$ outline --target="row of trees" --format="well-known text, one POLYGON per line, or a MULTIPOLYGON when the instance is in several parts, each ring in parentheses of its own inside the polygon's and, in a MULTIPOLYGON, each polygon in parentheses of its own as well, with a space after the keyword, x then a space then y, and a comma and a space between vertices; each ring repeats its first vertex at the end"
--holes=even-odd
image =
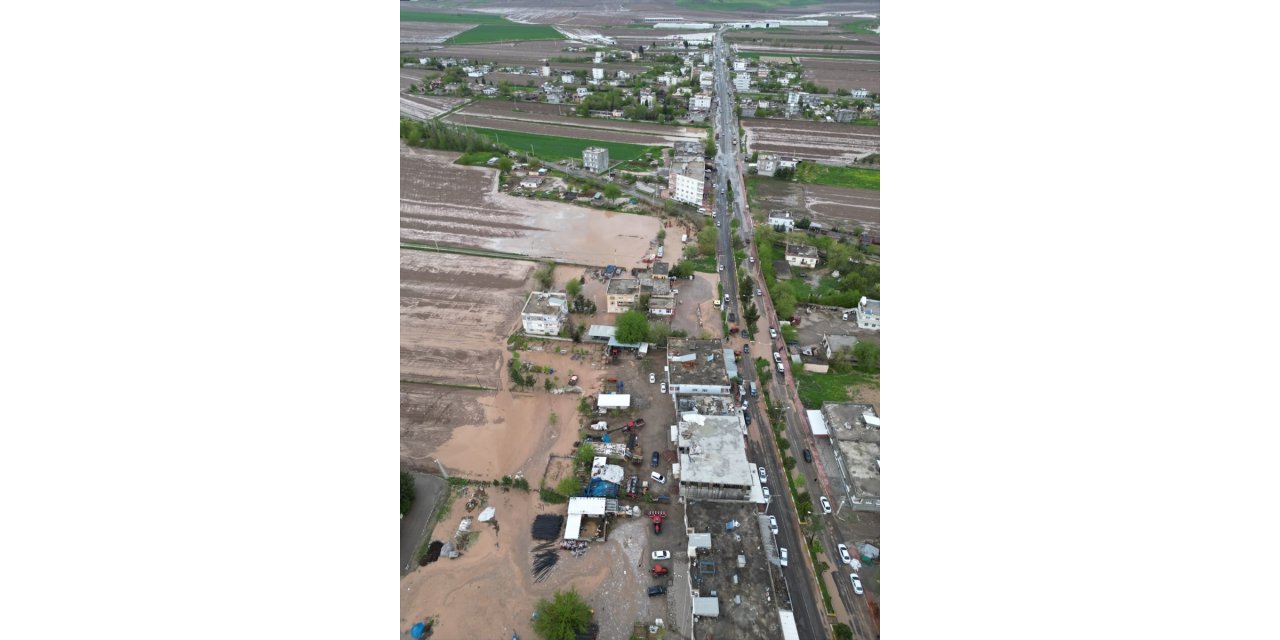
POLYGON ((444 150, 470 152, 489 150, 496 151, 500 150, 492 139, 469 128, 461 127, 433 120, 424 122, 401 117, 400 136, 409 146, 444 150))

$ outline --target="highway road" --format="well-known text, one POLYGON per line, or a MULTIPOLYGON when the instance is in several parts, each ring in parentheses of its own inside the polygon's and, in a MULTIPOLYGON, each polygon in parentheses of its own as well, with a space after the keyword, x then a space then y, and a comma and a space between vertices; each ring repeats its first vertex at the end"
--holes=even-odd
MULTIPOLYGON (((739 220, 738 234, 746 241, 747 252, 757 260, 743 262, 754 283, 764 283, 752 238, 752 223, 747 206, 742 157, 734 143, 738 136, 733 94, 727 63, 730 53, 721 31, 715 38, 715 128, 718 133, 713 185, 717 192, 713 214, 720 224, 718 238, 718 262, 724 268, 718 273, 729 302, 726 311, 733 312, 744 329, 737 266, 733 258, 733 219, 739 220), (733 193, 734 207, 728 208, 727 192, 733 193)), ((794 504, 785 483, 776 444, 766 429, 762 428, 760 441, 764 451, 755 452, 757 460, 763 463, 770 481, 771 497, 768 513, 776 517, 779 525, 778 546, 789 548, 789 564, 782 570, 801 638, 831 638, 829 621, 822 609, 812 568, 806 560, 807 553, 794 504)), ((825 516, 819 537, 830 558, 837 591, 831 595, 839 599, 851 616, 838 618, 852 627, 857 639, 875 640, 879 635, 864 597, 853 593, 849 579, 850 567, 840 563, 836 544, 843 541, 855 555, 855 546, 843 537, 835 518, 825 516)), ((800 448, 816 449, 816 443, 800 414, 803 409, 790 374, 780 375, 775 371, 768 385, 771 397, 783 407, 786 434, 798 459, 800 448)), ((764 338, 777 317, 766 289, 761 297, 753 297, 760 313, 761 340, 750 343, 759 350, 744 355, 739 373, 746 385, 756 380, 753 358, 771 359, 771 352, 782 347, 781 341, 764 338)), ((803 474, 805 487, 814 500, 814 509, 821 511, 816 497, 830 494, 830 482, 823 469, 803 474)), ((761 425, 759 403, 754 401, 749 409, 756 424, 761 425)))

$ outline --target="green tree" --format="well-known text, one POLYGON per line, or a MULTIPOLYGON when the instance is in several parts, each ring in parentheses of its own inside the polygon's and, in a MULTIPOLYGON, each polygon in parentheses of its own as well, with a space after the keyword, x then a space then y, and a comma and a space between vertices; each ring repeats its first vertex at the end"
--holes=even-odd
POLYGON ((831 357, 829 363, 832 368, 838 372, 848 372, 854 369, 856 361, 855 349, 852 347, 841 347, 834 352, 831 357))
POLYGON ((669 273, 677 278, 683 279, 688 277, 694 273, 694 266, 692 262, 682 261, 673 266, 669 273))
POLYGON ((611 183, 604 186, 603 192, 606 198, 611 199, 615 199, 621 196, 621 189, 615 184, 611 183))
POLYGON ((716 251, 716 227, 708 225, 699 231, 697 238, 697 244, 699 252, 703 255, 714 255, 716 251))
POLYGON ((870 342, 860 342, 853 346, 853 354, 857 361, 856 368, 860 371, 867 373, 879 373, 880 349, 878 344, 870 342))
POLYGON ((836 640, 853 640, 854 636, 852 629, 846 623, 833 623, 833 632, 836 640))
POLYGON ((497 165, 500 170, 504 172, 509 172, 513 166, 513 162, 508 158, 504 157, 498 161, 497 165))
POLYGON ((665 228, 661 228, 658 232, 657 237, 658 242, 662 244, 665 240, 666 234, 665 228))
POLYGON ((812 223, 808 218, 802 218, 795 223, 795 227, 799 229, 809 229, 812 223))
POLYGON ((773 178, 784 181, 791 181, 795 175, 795 170, 790 167, 780 167, 776 169, 773 178))
POLYGON ((580 493, 582 489, 581 483, 576 476, 571 475, 562 479, 557 485, 556 491, 562 495, 568 497, 577 497, 580 493))
POLYGON ((401 471, 401 516, 406 515, 409 511, 416 496, 416 492, 413 475, 406 471, 401 471))
POLYGON ((551 600, 543 599, 536 605, 537 616, 533 623, 534 631, 547 640, 574 640, 576 634, 583 632, 589 627, 592 615, 591 608, 574 588, 567 591, 557 591, 551 600))
POLYGON ((793 291, 788 287, 783 287, 780 293, 774 300, 775 309, 780 319, 788 319, 794 315, 796 306, 796 300, 793 291))
POLYGON ((566 283, 566 290, 569 297, 574 298, 578 297, 581 293, 583 284, 582 286, 580 280, 572 279, 566 283))
POLYGON ((580 446, 574 454, 575 462, 579 465, 585 467, 589 466, 597 455, 595 447, 591 444, 587 443, 580 446))
POLYGON ((670 326, 664 322, 654 322, 649 325, 648 337, 647 341, 660 346, 665 346, 671 333, 670 326))
POLYGON ((717 152, 717 148, 714 140, 708 137, 705 143, 705 149, 704 149, 706 157, 711 157, 715 156, 717 152))
POLYGON ((759 320, 759 313, 754 304, 749 304, 743 312, 743 320, 749 324, 753 324, 759 320))
POLYGON ((647 341, 649 325, 647 318, 643 312, 633 309, 620 314, 617 319, 617 325, 616 338, 619 343, 635 343, 647 341))
POLYGON ((534 274, 535 281, 539 284, 541 290, 545 291, 549 291, 552 287, 554 283, 554 270, 556 266, 554 262, 545 262, 540 265, 534 274))

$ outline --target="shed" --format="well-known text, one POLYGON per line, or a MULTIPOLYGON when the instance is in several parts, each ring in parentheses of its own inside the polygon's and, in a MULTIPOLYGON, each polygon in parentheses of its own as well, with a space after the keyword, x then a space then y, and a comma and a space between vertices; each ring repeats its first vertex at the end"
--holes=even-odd
POLYGON ((718 617, 719 613, 718 598, 712 597, 695 597, 693 600, 693 612, 694 616, 709 617, 718 617))
POLYGON ((708 531, 703 533, 694 533, 689 535, 687 551, 690 557, 695 557, 697 549, 702 548, 711 549, 711 537, 708 531))
POLYGON ((816 437, 830 437, 824 416, 820 410, 808 410, 806 413, 812 434, 816 437))
POLYGON ((598 397, 597 406, 600 408, 628 408, 630 405, 630 394, 603 394, 598 397))
POLYGON ((869 412, 865 412, 863 416, 864 421, 867 427, 876 429, 880 429, 880 419, 876 416, 869 412))

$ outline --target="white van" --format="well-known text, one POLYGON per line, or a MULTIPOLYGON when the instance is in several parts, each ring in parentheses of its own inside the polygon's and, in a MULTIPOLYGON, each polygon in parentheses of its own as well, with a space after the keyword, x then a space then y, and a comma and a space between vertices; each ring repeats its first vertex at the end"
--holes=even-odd
POLYGON ((656 482, 661 484, 665 484, 666 480, 664 476, 658 472, 654 471, 655 472, 651 472, 651 479, 656 482))

